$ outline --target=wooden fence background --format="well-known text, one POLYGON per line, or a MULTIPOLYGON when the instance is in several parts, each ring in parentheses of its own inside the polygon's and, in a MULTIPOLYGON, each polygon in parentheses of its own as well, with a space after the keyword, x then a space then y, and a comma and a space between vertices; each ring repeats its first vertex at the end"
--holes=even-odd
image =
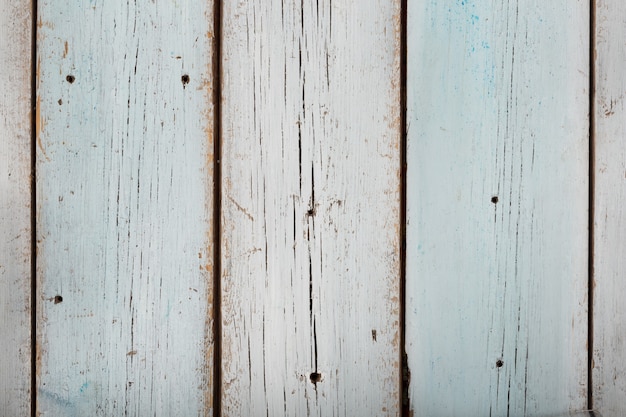
POLYGON ((626 414, 626 6, 621 0, 472 0, 428 1, 406 0, 103 1, 0 0, 0 416, 471 416, 545 416, 594 408, 607 417, 626 414))

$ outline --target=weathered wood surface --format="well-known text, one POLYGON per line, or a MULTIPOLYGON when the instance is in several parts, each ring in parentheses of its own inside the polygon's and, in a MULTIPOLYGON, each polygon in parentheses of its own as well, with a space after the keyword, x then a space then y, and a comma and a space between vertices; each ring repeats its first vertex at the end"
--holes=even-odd
POLYGON ((48 416, 195 416, 212 414, 213 366, 212 299, 213 127, 212 84, 213 34, 212 2, 117 2, 113 1, 63 2, 44 0, 38 2, 37 202, 38 284, 37 307, 38 367, 37 390, 38 413, 48 416))
POLYGON ((596 2, 594 59, 595 71, 595 112, 594 116, 595 146, 594 257, 594 303, 593 368, 592 375, 594 408, 599 409, 605 417, 620 417, 626 414, 626 301, 626 179, 626 106, 624 102, 626 94, 626 42, 626 3, 618 0, 600 0, 596 2))
POLYGON ((407 331, 407 348, 411 374, 410 399, 416 416, 526 416, 555 414, 586 408, 587 398, 588 120, 589 2, 580 0, 520 0, 485 2, 461 0, 452 2, 409 2, 408 18, 407 331))
POLYGON ((30 416, 31 390, 31 220, 31 111, 31 35, 32 7, 30 1, 19 1, 1 0, 0 5, 0 96, 0 394, 0 416, 30 416))
POLYGON ((399 302, 400 80, 400 1, 259 1, 227 1, 223 2, 223 177, 222 216, 223 412, 225 416, 291 415, 310 416, 398 415, 400 390, 399 302))

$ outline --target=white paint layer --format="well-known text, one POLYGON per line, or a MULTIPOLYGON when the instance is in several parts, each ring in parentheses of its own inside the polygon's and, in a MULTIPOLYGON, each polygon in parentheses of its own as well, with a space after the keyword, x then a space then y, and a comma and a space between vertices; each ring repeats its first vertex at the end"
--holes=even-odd
POLYGON ((593 389, 593 407, 601 411, 603 417, 620 417, 626 414, 626 281, 625 277, 626 259, 626 108, 624 101, 626 94, 626 48, 624 42, 626 35, 626 3, 618 0, 596 0, 595 52, 596 90, 594 99, 595 105, 595 155, 594 260, 594 302, 593 369, 592 373, 593 389))
POLYGON ((113 1, 67 2, 44 0, 38 2, 38 116, 37 121, 38 343, 38 413, 47 416, 204 416, 212 414, 213 343, 212 330, 212 223, 213 203, 212 2, 117 2, 113 1))
POLYGON ((31 3, 26 1, 1 0, 0 6, 0 123, 0 416, 30 416, 31 390, 31 238, 30 218, 31 214, 31 139, 30 85, 31 81, 31 3))
POLYGON ((399 414, 400 378, 399 313, 400 67, 400 1, 316 1, 225 1, 223 3, 223 217, 222 222, 223 416, 367 416, 395 416, 399 414))
POLYGON ((548 415, 586 409, 587 380, 588 106, 589 1, 576 0, 520 0, 484 2, 463 0, 450 2, 410 1, 408 13, 408 99, 407 328, 406 345, 411 373, 410 398, 415 416, 527 416, 548 415))

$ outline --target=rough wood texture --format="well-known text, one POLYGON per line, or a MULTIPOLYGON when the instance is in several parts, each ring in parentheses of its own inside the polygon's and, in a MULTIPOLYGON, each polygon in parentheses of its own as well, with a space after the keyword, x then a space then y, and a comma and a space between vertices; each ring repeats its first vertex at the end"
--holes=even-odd
POLYGON ((602 412, 604 417, 620 417, 626 414, 626 302, 626 281, 625 277, 626 263, 626 108, 624 101, 626 94, 626 48, 624 41, 626 34, 626 3, 618 0, 597 0, 596 5, 595 50, 596 89, 595 94, 595 163, 594 254, 594 302, 593 369, 592 373, 593 387, 593 406, 602 412))
POLYGON ((399 94, 400 28, 399 1, 257 1, 225 1, 223 17, 223 244, 222 248, 223 380, 223 411, 225 416, 289 415, 294 416, 399 415, 399 259, 400 121, 399 94))
POLYGON ((2 0, 0 4, 0 95, 0 392, 0 416, 30 416, 31 390, 31 224, 31 114, 30 110, 31 96, 31 2, 2 0))
POLYGON ((66 2, 39 0, 37 138, 38 298, 38 413, 50 416, 211 416, 213 364, 212 309, 213 117, 212 94, 212 2, 118 2, 112 1, 66 2))
POLYGON ((526 416, 555 414, 587 408, 587 381, 588 113, 589 2, 580 0, 520 0, 484 2, 462 0, 451 2, 408 2, 408 112, 407 348, 411 373, 410 398, 416 416, 526 416))

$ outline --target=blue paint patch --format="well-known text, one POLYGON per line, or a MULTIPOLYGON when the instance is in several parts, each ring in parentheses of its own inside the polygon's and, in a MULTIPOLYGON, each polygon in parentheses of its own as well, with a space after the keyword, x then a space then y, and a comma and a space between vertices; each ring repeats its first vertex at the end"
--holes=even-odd
POLYGON ((81 392, 79 393, 84 393, 85 389, 87 389, 88 388, 90 384, 89 382, 84 382, 86 383, 83 383, 79 390, 81 392))
POLYGON ((471 21, 472 25, 474 25, 479 21, 479 17, 476 15, 472 14, 471 17, 471 21))
POLYGON ((73 408, 74 406, 72 402, 58 394, 41 388, 38 390, 38 394, 43 397, 53 401, 55 404, 64 408, 73 408))

